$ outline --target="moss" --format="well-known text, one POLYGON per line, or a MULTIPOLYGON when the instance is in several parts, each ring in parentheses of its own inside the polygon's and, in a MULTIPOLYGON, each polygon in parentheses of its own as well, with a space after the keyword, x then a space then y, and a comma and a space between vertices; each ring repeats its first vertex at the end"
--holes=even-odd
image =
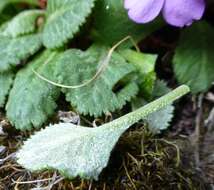
MULTIPOLYGON (((187 158, 180 149, 176 143, 165 139, 154 136, 145 128, 139 128, 139 129, 132 131, 127 132, 122 138, 111 158, 111 162, 115 162, 115 156, 118 158, 119 151, 121 159, 120 167, 117 167, 117 170, 114 169, 117 174, 116 175, 110 183, 107 182, 109 186, 109 189, 120 189, 155 190, 160 189, 169 190, 173 189, 174 190, 207 190, 208 188, 202 178, 196 170, 192 161, 191 157, 187 158)), ((102 180, 105 178, 106 173, 103 173, 102 180)), ((108 171, 111 171, 111 168, 108 168, 108 171)))
MULTIPOLYGON (((196 171, 191 155, 188 151, 188 143, 180 139, 176 140, 176 143, 158 136, 154 136, 144 127, 139 124, 139 125, 126 132, 121 138, 114 150, 107 168, 102 173, 99 178, 99 181, 82 180, 78 178, 74 179, 71 181, 67 180, 63 180, 53 186, 52 190, 69 190, 67 189, 75 190, 79 189, 84 190, 134 190, 172 190, 207 190, 209 189, 198 171, 196 171), (178 144, 182 147, 186 147, 183 150, 178 148, 178 144)), ((52 178, 53 172, 30 173, 25 170, 20 168, 13 160, 9 160, 2 166, 0 166, 0 187, 4 189, 14 189, 15 185, 12 180, 29 181, 43 179, 52 178)), ((7 155, 15 151, 20 146, 22 139, 25 135, 21 134, 9 137, 4 143, 8 148, 7 155)), ((29 189, 35 187, 35 183, 30 184, 18 185, 18 188, 22 190, 29 189)), ((42 187, 49 186, 50 180, 42 183, 42 187)))

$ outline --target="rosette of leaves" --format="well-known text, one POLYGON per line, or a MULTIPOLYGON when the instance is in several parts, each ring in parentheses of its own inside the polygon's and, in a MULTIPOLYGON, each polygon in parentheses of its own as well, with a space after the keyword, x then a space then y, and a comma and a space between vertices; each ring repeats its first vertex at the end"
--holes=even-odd
MULTIPOLYGON (((20 130, 31 129, 34 127, 39 128, 53 112, 56 107, 56 102, 60 88, 45 81, 39 78, 33 71, 34 70, 41 75, 51 81, 57 81, 65 85, 76 85, 81 84, 93 77, 97 71, 98 67, 100 67, 99 62, 102 64, 103 59, 108 51, 106 49, 99 46, 95 46, 86 51, 83 51, 75 49, 68 50, 64 52, 57 52, 48 51, 38 58, 36 56, 35 60, 26 67, 18 72, 15 79, 15 82, 11 91, 7 105, 7 115, 11 122, 20 130)), ((82 87, 73 89, 62 88, 62 91, 66 94, 66 98, 77 111, 82 114, 88 114, 92 116, 96 116, 122 108, 125 104, 128 101, 138 93, 138 85, 133 81, 124 81, 123 85, 118 92, 114 92, 114 86, 122 79, 129 74, 135 71, 135 67, 128 63, 117 53, 113 53, 111 61, 101 74, 94 80, 82 87)))
MULTIPOLYGON (((22 130, 35 128, 39 128, 52 114, 56 106, 56 102, 59 92, 59 88, 40 79, 34 74, 33 70, 52 81, 63 84, 70 85, 77 85, 83 83, 93 77, 102 64, 108 51, 105 47, 104 43, 98 47, 90 49, 86 51, 75 49, 64 51, 46 51, 37 56, 34 55, 40 50, 43 45, 47 48, 57 48, 61 47, 65 50, 69 41, 74 38, 88 18, 91 14, 95 5, 95 0, 69 0, 63 1, 59 0, 47 1, 47 9, 43 10, 35 9, 22 11, 13 18, 5 23, 0 27, 0 86, 1 90, 0 97, 0 106, 2 107, 7 103, 6 109, 8 118, 15 127, 22 130), (50 97, 46 104, 41 104, 44 100, 44 96, 50 97), (33 95, 37 94, 35 101, 33 95), (7 98, 10 92, 8 103, 7 98), (57 53, 52 58, 52 54, 57 53), (48 63, 43 65, 44 61, 48 63), (15 83, 12 82, 15 78, 15 83)), ((114 51, 108 65, 98 77, 90 83, 80 88, 73 89, 62 88, 63 92, 73 108, 81 114, 88 114, 92 116, 99 116, 104 113, 115 111, 120 109, 137 94, 138 91, 143 85, 133 79, 141 76, 135 71, 138 69, 136 65, 128 63, 132 61, 130 61, 114 51)), ((32 8, 39 3, 34 0, 5 0, 0 2, 0 6, 3 10, 7 5, 15 3, 19 4, 23 3, 28 4, 27 8, 32 8)), ((115 14, 113 19, 119 20, 126 17, 126 22, 129 23, 122 6, 121 2, 105 1, 104 5, 108 4, 117 10, 123 14, 115 14)), ((122 24, 114 35, 110 44, 115 43, 127 35, 127 31, 123 33, 124 26, 128 24, 122 24)), ((133 23, 129 28, 138 39, 145 37, 140 31, 140 27, 133 23)), ((99 35, 103 35, 106 33, 101 30, 103 21, 97 20, 90 25, 99 31, 99 35)), ((148 80, 143 82, 148 86, 148 91, 152 88, 154 78, 152 73, 147 72, 147 76, 148 80)), ((95 7, 95 15, 104 15, 103 6, 97 2, 97 7, 95 7), (102 9, 97 8, 101 5, 102 9)), ((117 26, 113 23, 108 23, 110 17, 105 20, 106 27, 111 25, 117 26)), ((97 38, 93 38, 94 42, 101 41, 97 38)), ((147 34, 159 25, 148 30, 147 34)), ((89 34, 92 28, 87 28, 89 34)))
MULTIPOLYGON (((93 43, 99 41, 101 45, 96 45, 85 51, 74 49, 66 50, 68 44, 80 30, 82 25, 88 21, 87 19, 91 14, 95 5, 95 0, 48 0, 46 10, 30 10, 22 11, 12 19, 3 24, 0 29, 0 86, 1 90, 0 97, 0 106, 6 105, 6 113, 9 120, 17 129, 28 130, 41 127, 54 112, 57 107, 56 103, 61 91, 65 93, 66 99, 80 114, 87 114, 95 117, 107 112, 121 109, 127 101, 136 96, 139 89, 151 95, 155 80, 154 65, 155 58, 151 56, 151 61, 145 61, 145 69, 141 68, 137 58, 135 63, 136 54, 133 61, 132 56, 126 57, 115 51, 106 62, 108 51, 104 44, 115 44, 131 32, 137 41, 161 26, 155 24, 146 29, 129 21, 122 5, 123 1, 116 1, 110 0, 98 1, 94 16, 101 17, 92 23, 87 30, 87 37, 92 37, 88 34, 93 30, 93 43), (108 65, 93 80, 93 78, 104 63, 108 65), (71 88, 85 83, 91 81, 87 85, 83 85, 79 88, 71 88), (107 13, 104 8, 112 10, 112 14, 107 13), (55 50, 40 50, 43 45, 48 49, 55 50), (43 22, 37 22, 41 16, 43 22), (144 80, 139 80, 142 76, 144 80)), ((70 178, 78 176, 97 179, 98 175, 107 164, 112 149, 123 132, 140 119, 144 118, 149 114, 167 105, 187 92, 189 87, 184 86, 134 112, 120 118, 114 121, 97 128, 89 128, 67 124, 54 125, 38 132, 26 143, 18 155, 18 162, 30 170, 41 170, 45 168, 58 170, 66 176, 70 178)), ((0 5, 0 12, 10 3, 19 3, 23 2, 29 5, 36 5, 35 0, 1 0, 0 5)))

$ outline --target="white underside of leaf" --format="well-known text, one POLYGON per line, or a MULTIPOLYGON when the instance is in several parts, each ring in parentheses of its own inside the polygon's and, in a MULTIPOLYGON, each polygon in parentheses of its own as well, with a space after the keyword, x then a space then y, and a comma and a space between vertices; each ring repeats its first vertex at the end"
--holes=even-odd
POLYGON ((66 123, 62 123, 47 127, 47 128, 37 133, 24 143, 24 145, 17 155, 19 164, 32 171, 35 171, 47 169, 57 169, 65 176, 69 178, 73 178, 77 176, 88 179, 97 179, 102 170, 107 164, 112 150, 122 133, 132 125, 132 124, 154 112, 172 103, 172 102, 188 92, 190 88, 183 86, 179 88, 139 109, 113 121, 96 128, 89 128, 66 123))
POLYGON ((71 124, 66 123, 62 123, 57 125, 51 126, 33 136, 32 138, 25 143, 22 150, 18 154, 18 162, 22 165, 31 170, 34 171, 45 169, 55 169, 59 170, 62 174, 70 178, 75 178, 73 177, 79 176, 83 178, 92 178, 97 179, 99 175, 103 168, 107 165, 110 155, 111 151, 115 145, 123 130, 116 130, 112 131, 111 128, 102 127, 96 128, 90 128, 78 126, 71 124))
POLYGON ((160 131, 168 128, 169 126, 169 122, 172 120, 173 116, 174 107, 171 105, 169 105, 162 109, 149 115, 145 120, 148 123, 149 127, 150 130, 155 133, 159 133, 160 131))

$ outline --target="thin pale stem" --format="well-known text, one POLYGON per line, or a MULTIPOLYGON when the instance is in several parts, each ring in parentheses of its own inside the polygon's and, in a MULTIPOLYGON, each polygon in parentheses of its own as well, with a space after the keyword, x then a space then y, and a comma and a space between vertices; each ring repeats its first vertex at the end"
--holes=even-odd
POLYGON ((125 130, 124 131, 139 120, 144 118, 150 114, 163 108, 168 105, 169 105, 173 102, 189 92, 190 90, 188 86, 184 85, 183 85, 179 87, 165 95, 150 103, 138 109, 137 110, 127 114, 107 124, 106 123, 106 127, 113 126, 111 127, 121 128, 121 130, 125 130))
POLYGON ((124 42, 128 40, 132 40, 131 41, 136 49, 137 53, 138 52, 140 51, 137 45, 134 40, 131 36, 127 36, 114 45, 109 51, 106 57, 102 62, 101 65, 95 74, 92 78, 78 85, 70 86, 72 85, 66 85, 60 84, 56 82, 50 80, 43 76, 33 69, 33 72, 41 79, 55 86, 63 88, 72 89, 76 89, 81 88, 88 85, 98 78, 99 78, 103 71, 105 70, 109 63, 111 59, 112 55, 117 47, 119 46, 124 42))

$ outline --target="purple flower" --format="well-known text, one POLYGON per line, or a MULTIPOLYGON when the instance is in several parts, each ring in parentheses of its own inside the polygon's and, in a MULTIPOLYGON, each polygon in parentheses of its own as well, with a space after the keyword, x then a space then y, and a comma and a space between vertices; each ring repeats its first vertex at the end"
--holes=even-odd
POLYGON ((138 23, 146 23, 151 21, 156 17, 158 16, 161 11, 162 11, 163 16, 167 22, 168 23, 175 26, 181 27, 191 25, 194 20, 200 20, 203 15, 205 8, 205 4, 204 0, 124 0, 124 5, 128 12, 129 17, 134 21, 138 23))

